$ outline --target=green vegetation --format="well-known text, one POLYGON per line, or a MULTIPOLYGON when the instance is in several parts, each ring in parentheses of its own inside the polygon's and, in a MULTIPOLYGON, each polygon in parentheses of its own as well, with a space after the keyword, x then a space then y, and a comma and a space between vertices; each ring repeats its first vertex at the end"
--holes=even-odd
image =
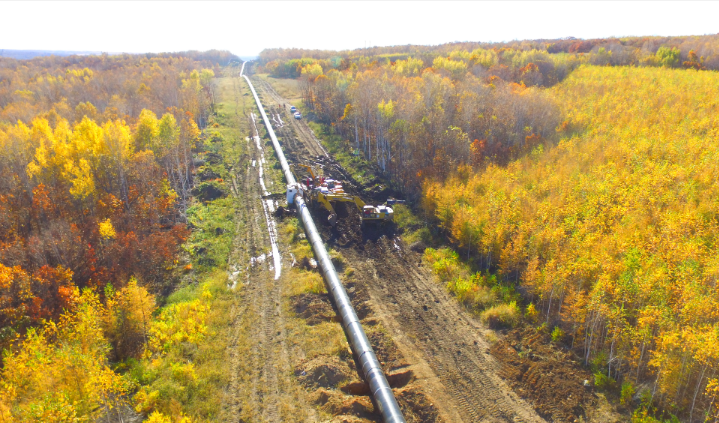
POLYGON ((296 102, 295 106, 301 106, 301 90, 299 81, 295 79, 278 78, 272 77, 267 74, 259 74, 254 75, 270 83, 276 92, 282 97, 291 102, 296 102))
POLYGON ((445 247, 440 249, 426 248, 422 259, 431 266, 432 270, 446 286, 448 290, 454 294, 458 300, 471 310, 480 313, 483 319, 493 327, 513 327, 519 323, 522 314, 517 305, 519 297, 512 286, 500 283, 495 275, 488 275, 477 272, 472 273, 468 264, 461 261, 457 252, 445 247))
POLYGON ((187 214, 189 223, 194 227, 192 234, 184 246, 185 250, 189 253, 201 271, 206 272, 215 268, 220 269, 226 269, 229 254, 234 236, 235 223, 234 223, 236 200, 232 197, 226 197, 203 204, 195 204, 188 209, 187 214))
POLYGON ((153 340, 159 344, 152 350, 158 351, 144 359, 127 361, 128 373, 141 387, 135 395, 136 410, 148 414, 155 412, 171 417, 176 421, 184 415, 198 421, 211 421, 217 419, 229 377, 226 364, 226 354, 230 322, 228 318, 235 294, 227 289, 227 273, 221 270, 216 270, 204 277, 199 285, 190 285, 176 292, 167 299, 166 305, 159 310, 157 321, 157 336, 153 340))
MULTIPOLYGON (((191 260, 183 269, 187 284, 167 297, 159 310, 152 331, 151 347, 140 360, 131 359, 121 366, 140 387, 134 397, 136 411, 170 421, 213 421, 218 419, 229 378, 226 353, 230 337, 231 309, 236 301, 236 293, 228 289, 227 265, 235 235, 237 198, 229 195, 230 168, 245 149, 240 141, 239 119, 225 118, 219 125, 210 124, 211 129, 205 132, 204 150, 199 157, 215 154, 203 168, 197 170, 200 175, 211 172, 216 178, 209 181, 225 193, 223 197, 215 199, 200 198, 186 210, 188 223, 193 229, 183 248, 191 260)), ((218 103, 218 110, 224 110, 228 103, 218 103)))

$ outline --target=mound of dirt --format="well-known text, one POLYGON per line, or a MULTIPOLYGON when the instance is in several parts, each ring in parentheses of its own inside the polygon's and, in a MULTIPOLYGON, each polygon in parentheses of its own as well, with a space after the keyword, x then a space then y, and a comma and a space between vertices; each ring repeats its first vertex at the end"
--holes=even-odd
POLYGON ((434 404, 429 401, 422 391, 413 384, 404 388, 399 390, 395 390, 395 395, 398 403, 408 423, 417 422, 436 422, 440 420, 437 408, 434 404))
POLYGON ((336 314, 332 307, 328 294, 316 294, 306 293, 292 298, 293 306, 295 313, 300 317, 306 320, 306 323, 311 326, 324 322, 333 321, 337 318, 336 314))
POLYGON ((416 241, 409 246, 410 250, 411 250, 418 253, 423 254, 427 247, 425 243, 421 241, 416 241))
POLYGON ((370 316, 372 311, 368 304, 369 296, 365 290, 359 288, 355 282, 347 282, 344 286, 357 315, 360 320, 363 321, 370 316))
POLYGON ((402 360, 400 353, 398 351, 396 346, 389 335, 383 331, 374 330, 374 328, 366 328, 366 333, 371 345, 373 348, 378 359, 381 363, 384 370, 388 372, 388 369, 400 367, 405 364, 402 360))
POLYGON ((283 219, 286 217, 292 217, 296 214, 291 210, 282 206, 278 206, 278 207, 273 214, 276 218, 283 219))
POLYGON ((360 214, 356 207, 352 204, 344 203, 337 203, 335 207, 338 217, 337 223, 332 232, 333 237, 336 238, 338 244, 343 247, 349 246, 354 244, 358 244, 362 242, 362 224, 360 214))
POLYGON ((358 423, 377 422, 382 420, 372 419, 372 420, 360 417, 350 416, 342 415, 344 416, 335 416, 329 423, 358 423))
MULTIPOLYGON (((392 389, 403 388, 415 379, 413 371, 405 369, 406 370, 396 371, 385 375, 388 383, 392 389)), ((345 393, 350 395, 369 396, 371 392, 369 386, 366 382, 357 380, 340 386, 340 390, 345 393)))
POLYGON ((353 377, 352 371, 348 365, 337 356, 330 356, 322 355, 302 362, 296 366, 295 373, 301 384, 311 389, 336 387, 340 383, 353 377))
MULTIPOLYGON (((354 204, 350 203, 337 202, 332 204, 337 214, 337 220, 334 226, 330 225, 328 218, 330 213, 322 207, 313 207, 312 212, 319 230, 324 241, 331 245, 335 245, 344 248, 356 246, 362 251, 365 242, 375 242, 384 237, 394 238, 397 231, 396 225, 392 222, 367 221, 363 224, 360 212, 354 204)), ((370 201, 369 204, 380 204, 381 202, 370 201)))
POLYGON ((530 402, 538 414, 549 421, 570 422, 585 416, 585 410, 594 405, 596 399, 591 389, 583 385, 584 380, 593 380, 590 372, 574 361, 573 355, 569 352, 561 350, 550 343, 547 336, 533 329, 512 329, 505 338, 492 346, 490 352, 502 365, 502 369, 499 373, 518 394, 530 402))
POLYGON ((372 402, 368 397, 360 396, 353 396, 345 395, 338 391, 329 389, 319 388, 310 394, 310 400, 324 411, 335 416, 331 422, 357 422, 378 421, 372 402))

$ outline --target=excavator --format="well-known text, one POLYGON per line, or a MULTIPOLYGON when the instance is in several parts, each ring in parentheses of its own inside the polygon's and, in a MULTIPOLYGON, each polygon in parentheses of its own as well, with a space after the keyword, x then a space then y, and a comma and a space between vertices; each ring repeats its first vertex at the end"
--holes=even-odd
MULTIPOLYGON (((346 193, 339 181, 316 175, 311 166, 301 164, 297 164, 307 170, 310 176, 305 179, 304 187, 304 191, 305 200, 312 206, 320 206, 326 209, 329 213, 328 221, 333 227, 337 221, 337 214, 332 204, 340 202, 352 203, 356 206, 360 213, 362 222, 369 221, 375 221, 384 222, 393 220, 393 209, 386 205, 369 205, 357 196, 346 193)), ((397 200, 393 200, 394 203, 402 203, 403 201, 397 200)))

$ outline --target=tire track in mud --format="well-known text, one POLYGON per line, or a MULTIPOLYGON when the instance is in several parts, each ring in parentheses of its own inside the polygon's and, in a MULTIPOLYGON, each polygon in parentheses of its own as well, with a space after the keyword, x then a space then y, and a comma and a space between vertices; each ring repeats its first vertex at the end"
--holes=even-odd
POLYGON ((274 422, 301 421, 316 421, 316 412, 308 406, 292 376, 291 343, 288 338, 287 317, 282 306, 283 292, 288 283, 283 276, 277 280, 269 259, 256 260, 272 246, 273 238, 268 231, 266 217, 268 206, 263 198, 265 191, 258 163, 262 160, 262 147, 254 148, 257 132, 247 141, 245 168, 233 175, 233 186, 240 203, 238 223, 244 222, 242 230, 237 231, 230 269, 234 274, 245 273, 245 279, 234 282, 240 286, 238 304, 232 311, 233 330, 230 351, 231 376, 228 401, 223 414, 224 420, 239 422, 251 421, 274 422), (250 261, 248 257, 256 258, 250 261))
MULTIPOLYGON (((370 241, 341 249, 349 266, 355 269, 357 289, 365 291, 370 298, 370 308, 389 331, 399 350, 415 373, 422 388, 438 407, 441 419, 448 422, 540 422, 544 421, 527 402, 520 398, 498 375, 501 366, 489 355, 489 345, 482 335, 487 329, 458 304, 436 280, 430 271, 418 265, 421 256, 408 250, 400 240, 389 240, 385 237, 375 241, 370 241)), ((295 161, 310 162, 325 154, 317 149, 317 141, 305 123, 292 121, 293 125, 285 125, 285 132, 289 126, 300 128, 292 134, 282 133, 283 141, 288 148, 285 153, 294 156, 295 161)), ((256 78, 262 91, 280 105, 286 103, 266 81, 256 78)))
POLYGON ((489 345, 480 334, 486 329, 468 314, 436 281, 429 271, 417 266, 419 255, 411 252, 405 252, 401 241, 382 237, 375 243, 370 241, 361 246, 348 249, 345 253, 369 293, 373 307, 392 333, 401 350, 409 352, 409 361, 415 360, 418 375, 422 375, 426 378, 428 392, 442 407, 447 405, 446 401, 455 406, 455 410, 443 410, 454 417, 450 421, 457 421, 457 417, 466 422, 485 421, 510 422, 543 422, 530 405, 515 394, 498 376, 499 366, 489 354, 489 345))

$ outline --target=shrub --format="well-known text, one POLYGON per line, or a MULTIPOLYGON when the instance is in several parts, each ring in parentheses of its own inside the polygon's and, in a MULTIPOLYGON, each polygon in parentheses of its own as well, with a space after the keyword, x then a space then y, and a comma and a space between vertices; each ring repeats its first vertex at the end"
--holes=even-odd
POLYGON ((497 303, 497 297, 495 293, 492 289, 477 284, 474 277, 467 279, 460 277, 447 283, 447 289, 455 295, 460 302, 470 307, 482 310, 492 306, 497 303))
POLYGON ((492 307, 482 312, 481 317, 483 321, 489 325, 489 327, 494 329, 501 328, 510 328, 516 326, 519 322, 521 313, 515 302, 512 302, 508 304, 500 304, 492 307))
POLYGON ((409 207, 403 204, 396 204, 393 206, 394 214, 394 221, 398 227, 403 229, 408 227, 420 225, 422 223, 411 211, 409 207))
POLYGON ((459 260, 459 256, 456 252, 446 248, 439 249, 427 248, 423 256, 426 261, 430 263, 435 274, 437 274, 442 281, 449 281, 460 277, 462 272, 459 260))
POLYGON ((563 338, 565 334, 563 330, 558 326, 555 326, 555 327, 551 334, 551 338, 553 342, 560 342, 563 338))
POLYGON ((533 303, 530 303, 527 307, 526 311, 525 316, 529 321, 533 323, 537 321, 538 313, 538 312, 536 308, 533 303))
POLYGON ((229 193, 229 191, 225 184, 214 180, 211 181, 203 182, 196 187, 192 190, 192 194, 199 200, 204 202, 207 201, 211 201, 220 198, 226 197, 229 193))
POLYGON ((635 389, 632 383, 628 381, 626 381, 621 385, 620 404, 625 405, 630 402, 635 392, 635 389))
POLYGON ((595 378, 595 385, 598 389, 603 390, 610 390, 614 388, 617 382, 612 378, 603 374, 602 372, 597 372, 594 374, 595 378))

